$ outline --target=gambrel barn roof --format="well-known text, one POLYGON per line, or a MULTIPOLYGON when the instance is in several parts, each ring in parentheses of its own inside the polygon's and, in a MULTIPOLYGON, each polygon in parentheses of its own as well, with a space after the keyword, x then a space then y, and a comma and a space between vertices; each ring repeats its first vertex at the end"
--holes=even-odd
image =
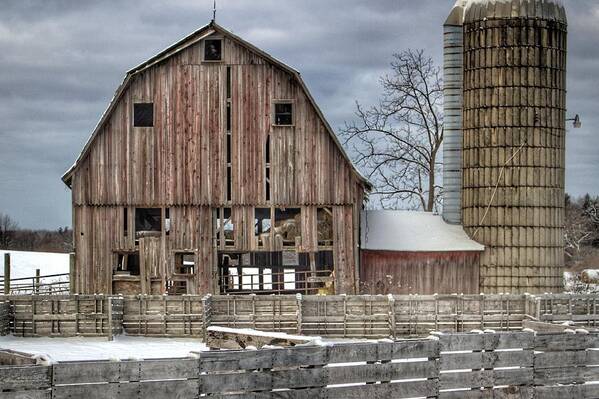
POLYGON ((352 170, 367 190, 373 188, 367 179, 356 169, 327 120, 310 93, 299 72, 234 34, 212 21, 206 25, 182 39, 146 61, 131 69, 127 72, 123 81, 116 91, 106 110, 99 121, 76 161, 62 177, 63 182, 70 187, 73 173, 89 152, 92 144, 123 94, 135 76, 153 66, 163 62, 176 54, 215 33, 225 36, 250 50, 291 75, 297 82, 316 111, 324 126, 343 156, 350 165, 352 170))

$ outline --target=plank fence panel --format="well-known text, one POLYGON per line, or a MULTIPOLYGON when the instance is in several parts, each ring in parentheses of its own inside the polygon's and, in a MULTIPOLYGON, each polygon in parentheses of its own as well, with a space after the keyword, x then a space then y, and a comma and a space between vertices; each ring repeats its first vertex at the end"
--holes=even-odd
POLYGON ((535 334, 527 332, 503 332, 499 333, 453 333, 440 335, 437 339, 387 340, 364 342, 339 343, 325 346, 304 346, 274 349, 201 352, 197 358, 163 359, 131 361, 97 361, 56 363, 51 366, 0 366, 0 398, 128 398, 196 398, 203 394, 215 398, 344 398, 387 397, 400 398, 423 397, 450 399, 489 398, 598 398, 599 385, 590 383, 599 379, 599 334, 535 334))
POLYGON ((136 335, 166 337, 186 337, 190 336, 203 337, 205 333, 205 319, 203 297, 195 295, 171 296, 155 296, 140 295, 124 297, 122 325, 126 333, 130 335, 136 335))
POLYGON ((438 360, 438 343, 433 340, 336 344, 331 346, 301 347, 262 350, 255 352, 257 356, 248 356, 246 351, 209 352, 200 356, 201 370, 200 380, 201 392, 224 398, 243 397, 272 397, 265 393, 277 390, 274 397, 296 398, 301 397, 355 398, 370 395, 377 397, 395 397, 400 398, 418 396, 424 392, 428 396, 435 396, 437 390, 436 379, 439 371, 438 360), (343 385, 352 384, 371 384, 381 382, 375 385, 359 385, 350 389, 343 385), (396 381, 409 378, 427 380, 414 382, 396 381))
POLYGON ((387 337, 391 335, 389 299, 387 296, 304 296, 302 302, 302 333, 309 335, 323 335, 335 337, 357 337, 372 338, 387 337))
POLYGON ((444 334, 439 337, 441 354, 440 398, 477 397, 502 397, 503 391, 496 392, 497 387, 508 386, 512 393, 530 397, 533 377, 534 353, 534 334, 525 332, 515 333, 509 333, 459 334, 444 334), (459 396, 473 389, 478 393, 469 392, 466 396, 459 396))
POLYGON ((426 334, 432 330, 448 332, 463 332, 475 329, 487 329, 516 330, 521 328, 522 321, 526 316, 526 295, 396 295, 394 299, 393 309, 395 325, 394 329, 396 336, 414 336, 426 334))
POLYGON ((120 321, 122 313, 120 305, 122 300, 117 297, 110 297, 102 295, 28 295, 26 296, 10 296, 9 299, 12 305, 13 327, 14 334, 20 336, 57 336, 61 337, 78 336, 104 336, 111 337, 115 334, 121 333, 120 321))
POLYGON ((299 309, 297 297, 293 295, 261 296, 250 295, 230 295, 225 296, 211 296, 211 311, 210 318, 211 324, 224 327, 241 328, 249 328, 257 330, 282 332, 290 334, 294 334, 298 332, 298 325, 299 309))
MULTIPOLYGON (((565 396, 578 394, 570 397, 593 398, 599 397, 595 395, 599 390, 595 388, 578 388, 580 384, 599 381, 599 359, 597 355, 599 348, 599 334, 540 333, 535 336, 535 350, 539 351, 535 354, 534 375, 534 384, 538 386, 557 388, 553 391, 562 392, 565 396)), ((537 395, 545 394, 548 390, 537 388, 537 395)), ((549 393, 547 397, 556 397, 553 393, 549 393)))
POLYGON ((0 392, 8 390, 17 391, 30 391, 43 390, 51 387, 51 376, 52 368, 48 366, 31 366, 0 366, 0 392))
POLYGON ((566 321, 572 321, 575 326, 580 327, 599 327, 599 296, 591 294, 545 294, 536 296, 537 308, 537 317, 538 321, 560 323, 566 321))
POLYGON ((53 389, 53 398, 71 398, 80 397, 88 399, 121 397, 126 398, 187 398, 197 397, 199 393, 199 359, 187 358, 182 359, 167 359, 108 362, 110 361, 72 362, 56 363, 54 367, 52 383, 53 389))
POLYGON ((0 399, 51 399, 52 392, 49 388, 44 390, 15 392, 0 392, 0 399))
POLYGON ((206 337, 206 329, 209 325, 318 336, 353 338, 399 338, 427 336, 431 331, 454 332, 459 333, 474 330, 519 331, 524 324, 552 326, 551 322, 573 321, 575 325, 593 326, 599 317, 596 296, 582 295, 548 294, 539 296, 494 294, 490 295, 430 295, 324 296, 280 295, 261 296, 253 295, 198 296, 194 295, 172 296, 155 296, 143 295, 119 297, 95 296, 0 296, 0 302, 7 299, 11 304, 10 320, 14 334, 24 336, 103 336, 118 335, 124 331, 131 335, 163 337, 206 337))

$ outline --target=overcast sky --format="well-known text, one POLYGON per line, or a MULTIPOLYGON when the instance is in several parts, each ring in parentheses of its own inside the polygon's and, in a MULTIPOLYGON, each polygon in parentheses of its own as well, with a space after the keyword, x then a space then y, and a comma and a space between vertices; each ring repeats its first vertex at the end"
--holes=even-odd
MULTIPOLYGON (((59 179, 76 158, 126 71, 211 20, 212 0, 183 0, 171 1, 3 0, 0 15, 0 212, 9 213, 22 227, 55 228, 71 224, 70 192, 59 179)), ((300 71, 332 126, 337 129, 352 117, 355 99, 368 105, 379 94, 378 77, 386 71, 393 53, 408 48, 424 48, 439 62, 442 57, 442 24, 455 0, 218 0, 217 22, 300 71)), ((578 196, 588 191, 599 195, 599 137, 593 128, 599 123, 599 45, 599 0, 565 0, 569 21, 568 115, 581 113, 584 128, 569 131, 567 143, 567 191, 578 196)))

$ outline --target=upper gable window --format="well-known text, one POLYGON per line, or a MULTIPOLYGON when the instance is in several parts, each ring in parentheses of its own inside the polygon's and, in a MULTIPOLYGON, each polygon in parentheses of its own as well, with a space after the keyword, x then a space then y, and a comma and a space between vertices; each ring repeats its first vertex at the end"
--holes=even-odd
POLYGON ((222 39, 206 39, 204 42, 204 61, 222 61, 222 39))
POLYGON ((153 127, 154 121, 153 103, 134 103, 134 127, 153 127))
POLYGON ((274 104, 274 125, 283 126, 288 126, 293 125, 293 103, 290 101, 282 101, 274 104))

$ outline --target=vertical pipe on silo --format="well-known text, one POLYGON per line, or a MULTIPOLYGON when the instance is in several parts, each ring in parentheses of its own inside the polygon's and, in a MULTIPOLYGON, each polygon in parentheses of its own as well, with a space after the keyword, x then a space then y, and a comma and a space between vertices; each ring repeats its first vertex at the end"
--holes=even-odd
POLYGON ((462 117, 463 95, 463 30, 462 26, 463 12, 458 2, 452 11, 444 25, 444 128, 443 151, 443 184, 444 188, 443 205, 443 218, 447 223, 460 224, 462 220, 461 202, 462 182, 462 117))

